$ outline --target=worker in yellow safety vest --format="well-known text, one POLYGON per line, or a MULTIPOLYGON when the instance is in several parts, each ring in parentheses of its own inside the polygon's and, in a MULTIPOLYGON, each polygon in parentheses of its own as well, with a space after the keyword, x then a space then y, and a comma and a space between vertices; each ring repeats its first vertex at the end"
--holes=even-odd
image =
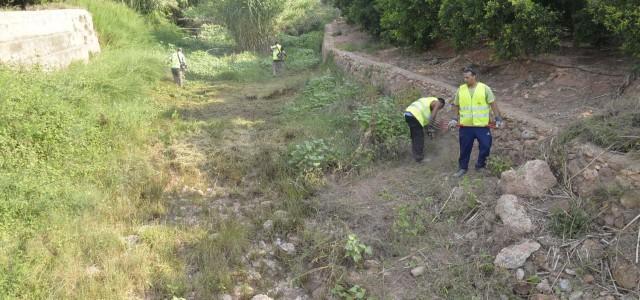
POLYGON ((430 125, 430 130, 434 130, 436 118, 439 111, 445 106, 445 101, 443 98, 429 97, 425 97, 419 99, 406 108, 404 115, 406 121, 409 127, 412 144, 412 150, 413 158, 418 162, 422 162, 424 158, 424 128, 430 125))
POLYGON ((455 116, 448 124, 450 128, 459 127, 459 143, 460 149, 459 164, 459 168, 453 177, 461 177, 467 173, 469 161, 475 140, 478 140, 479 146, 479 153, 475 168, 478 172, 486 167, 486 161, 490 153, 492 142, 492 135, 489 127, 490 121, 490 113, 493 111, 496 127, 500 129, 503 125, 503 121, 492 91, 486 84, 477 81, 477 72, 471 67, 466 67, 463 72, 465 83, 459 87, 453 102, 453 109, 455 116))
POLYGON ((178 86, 183 87, 184 85, 184 73, 187 69, 186 59, 183 53, 182 48, 178 48, 175 52, 173 52, 169 58, 170 66, 174 81, 178 86))
POLYGON ((285 65, 285 59, 287 55, 286 52, 281 44, 277 41, 276 40, 273 46, 271 46, 272 54, 272 66, 273 76, 276 76, 284 69, 285 65))

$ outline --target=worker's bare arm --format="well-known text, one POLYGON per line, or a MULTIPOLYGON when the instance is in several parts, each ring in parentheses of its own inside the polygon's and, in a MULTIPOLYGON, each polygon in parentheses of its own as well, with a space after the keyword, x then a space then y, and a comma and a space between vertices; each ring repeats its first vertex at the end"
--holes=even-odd
POLYGON ((500 111, 496 102, 495 101, 490 104, 491 106, 492 111, 493 111, 495 117, 502 118, 502 115, 500 111))

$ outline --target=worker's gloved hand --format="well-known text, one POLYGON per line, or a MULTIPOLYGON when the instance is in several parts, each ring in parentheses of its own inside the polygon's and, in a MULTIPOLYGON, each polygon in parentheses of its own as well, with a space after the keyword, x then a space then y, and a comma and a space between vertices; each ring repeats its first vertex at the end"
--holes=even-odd
POLYGON ((437 124, 433 123, 430 123, 427 128, 427 131, 432 133, 437 131, 438 127, 437 124))
POLYGON ((453 120, 449 121, 448 126, 449 129, 453 129, 457 127, 458 125, 458 120, 456 119, 451 119, 453 120))
POLYGON ((496 128, 503 128, 504 124, 504 122, 502 118, 500 117, 495 117, 496 124, 496 128))

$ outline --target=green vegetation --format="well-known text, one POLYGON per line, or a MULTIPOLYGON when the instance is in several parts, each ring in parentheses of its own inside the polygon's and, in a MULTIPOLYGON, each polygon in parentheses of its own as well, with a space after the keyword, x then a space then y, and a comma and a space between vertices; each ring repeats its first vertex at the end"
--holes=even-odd
POLYGON ((347 289, 342 284, 337 284, 331 291, 333 295, 340 299, 347 300, 362 300, 366 299, 366 290, 358 285, 355 285, 347 289))
POLYGON ((494 176, 500 177, 502 173, 512 168, 513 167, 513 163, 509 157, 507 156, 493 155, 488 159, 487 163, 487 167, 491 172, 494 176))
POLYGON ((354 234, 349 234, 344 247, 346 252, 344 256, 350 258, 354 263, 359 264, 363 260, 365 255, 372 255, 372 248, 361 242, 358 237, 354 234))
POLYGON ((572 204, 569 210, 562 210, 560 209, 553 212, 552 211, 550 229, 554 234, 565 239, 572 239, 579 238, 588 231, 592 221, 589 215, 582 207, 572 204))
POLYGON ((640 55, 640 21, 640 3, 635 0, 607 1, 601 0, 583 0, 577 1, 555 0, 431 0, 427 1, 409 0, 394 1, 386 0, 333 0, 334 4, 341 9, 348 21, 359 24, 373 34, 400 45, 427 47, 436 39, 451 41, 458 49, 488 42, 500 57, 508 58, 548 52, 557 47, 563 31, 569 32, 577 45, 583 43, 599 46, 607 44, 618 44, 629 53, 636 56, 640 55))
POLYGON ((636 153, 640 152, 640 137, 637 136, 640 131, 640 102, 636 99, 629 98, 618 100, 610 104, 603 113, 584 119, 577 121, 566 129, 560 136, 560 143, 565 144, 576 138, 591 142, 599 146, 613 150, 626 153, 631 152, 636 153))

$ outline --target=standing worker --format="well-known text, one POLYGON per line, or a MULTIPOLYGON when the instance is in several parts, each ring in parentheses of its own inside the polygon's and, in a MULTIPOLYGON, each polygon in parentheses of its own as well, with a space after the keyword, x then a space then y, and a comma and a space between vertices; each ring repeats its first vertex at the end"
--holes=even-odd
POLYGON ((490 111, 492 110, 495 117, 495 123, 497 128, 503 127, 503 121, 492 91, 487 85, 477 81, 477 73, 472 67, 466 67, 463 72, 464 76, 465 84, 461 85, 455 96, 453 104, 453 111, 456 116, 449 123, 449 128, 456 128, 459 124, 459 141, 460 147, 459 168, 453 177, 460 177, 466 174, 474 142, 477 138, 479 145, 479 153, 475 168, 477 170, 483 170, 486 166, 486 161, 490 153, 492 142, 492 135, 489 127, 490 119, 490 111))
POLYGON ((424 127, 428 126, 430 131, 434 130, 434 126, 438 112, 444 107, 446 101, 442 98, 430 97, 421 98, 411 104, 406 110, 404 114, 405 118, 410 130, 412 145, 412 150, 413 158, 419 163, 423 161, 424 157, 424 127))
POLYGON ((187 68, 186 59, 182 51, 182 48, 179 48, 171 55, 170 60, 171 69, 174 81, 178 86, 183 87, 184 85, 184 73, 187 68))
POLYGON ((277 41, 275 41, 275 45, 271 46, 273 63, 272 64, 273 76, 276 76, 284 69, 285 65, 286 52, 281 44, 277 41))

